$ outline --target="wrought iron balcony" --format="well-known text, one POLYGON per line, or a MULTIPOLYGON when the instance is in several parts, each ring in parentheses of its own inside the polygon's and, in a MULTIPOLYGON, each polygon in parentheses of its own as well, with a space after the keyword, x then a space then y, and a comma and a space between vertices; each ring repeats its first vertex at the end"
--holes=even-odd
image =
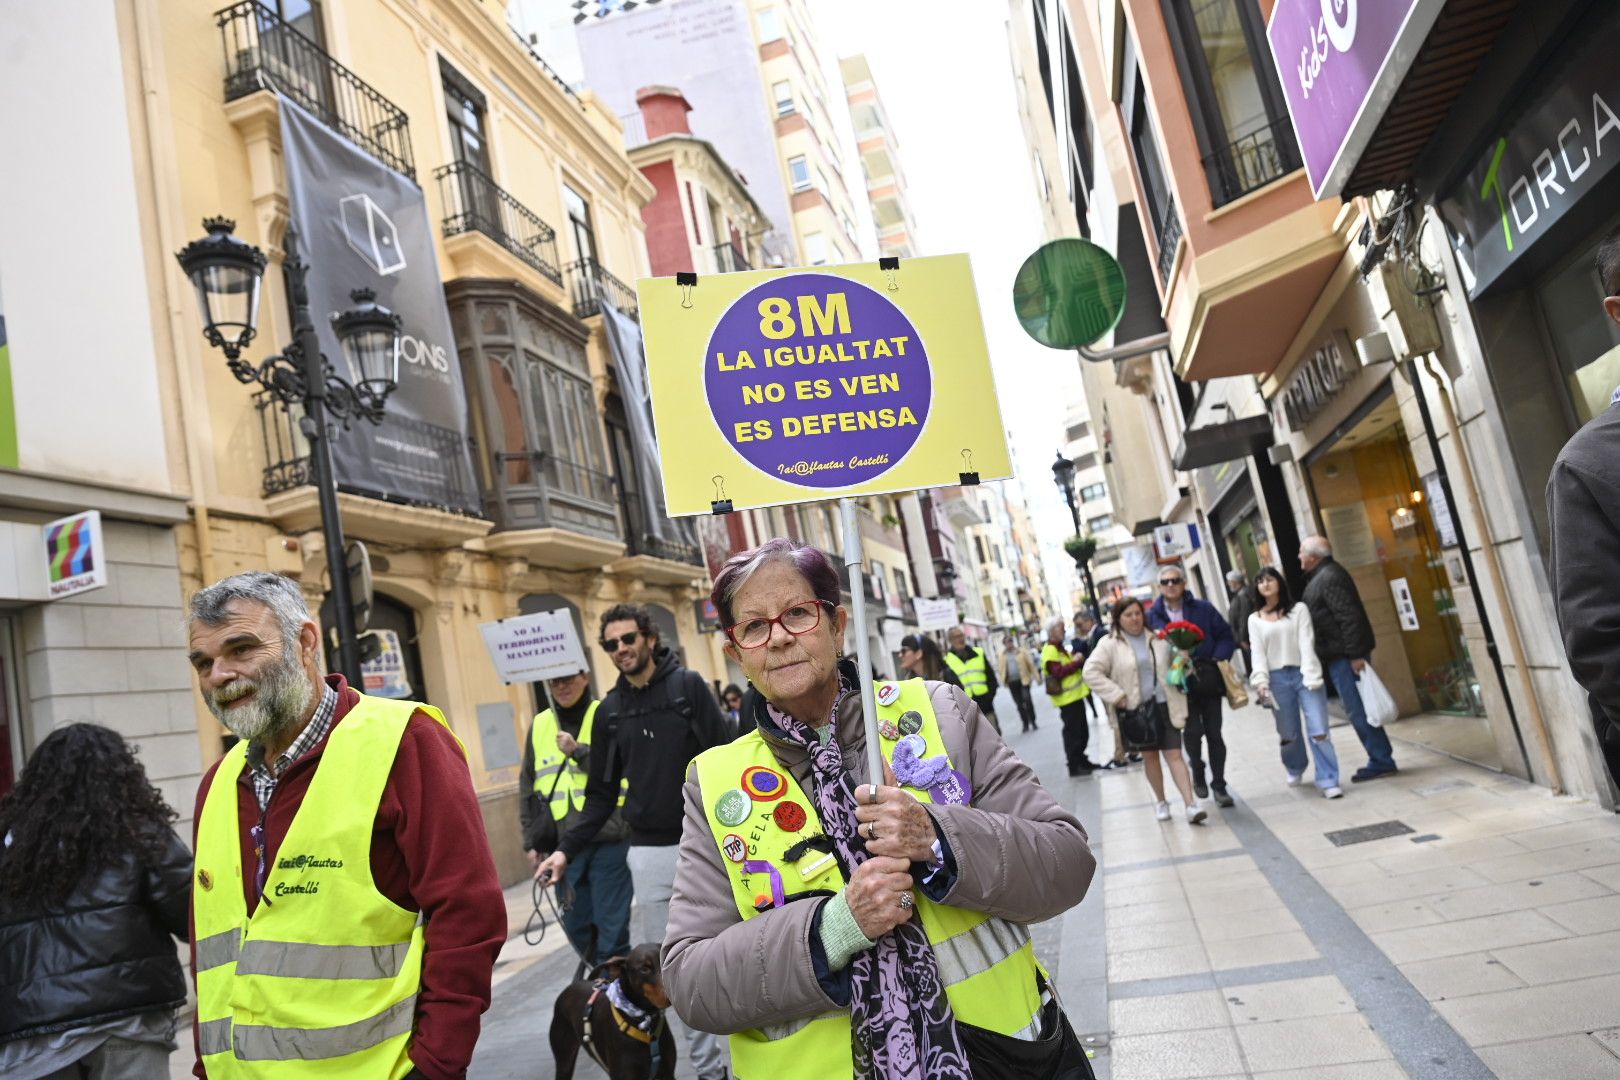
POLYGON ((415 173, 406 113, 257 0, 244 0, 216 13, 225 55, 225 100, 229 102, 268 88, 286 95, 334 129, 413 181, 415 173))
POLYGON ((620 538, 613 478, 609 475, 540 450, 495 453, 492 457, 498 480, 484 498, 486 516, 496 522, 496 532, 554 527, 610 539, 620 538))
POLYGON ((744 255, 734 244, 728 242, 714 246, 714 255, 718 272, 724 273, 750 270, 752 267, 744 255))
POLYGON ((492 178, 469 162, 459 161, 439 168, 434 174, 445 211, 443 230, 446 237, 474 231, 484 234, 555 283, 562 284, 554 229, 494 182, 492 178))
POLYGON ((627 497, 620 502, 626 525, 627 554, 632 555, 648 556, 698 567, 704 565, 702 552, 696 538, 695 529, 686 520, 665 520, 666 530, 673 535, 663 536, 655 535, 648 527, 639 497, 627 497))
POLYGON ((1168 199, 1165 209, 1165 218, 1159 229, 1157 266, 1162 282, 1168 287, 1170 275, 1173 268, 1176 251, 1183 234, 1178 209, 1173 199, 1168 199))
POLYGON ((633 288, 605 270, 597 260, 588 258, 574 261, 566 267, 569 277, 575 315, 581 319, 599 314, 603 305, 610 306, 633 319, 639 317, 637 296, 633 288))
POLYGON ((1284 176, 1300 167, 1300 156, 1290 120, 1284 115, 1203 159, 1214 207, 1222 206, 1284 176))

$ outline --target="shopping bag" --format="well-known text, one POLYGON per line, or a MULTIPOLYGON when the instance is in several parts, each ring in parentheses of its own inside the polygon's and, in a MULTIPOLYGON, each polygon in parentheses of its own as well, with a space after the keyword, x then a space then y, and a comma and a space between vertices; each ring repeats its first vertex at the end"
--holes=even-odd
POLYGON ((1365 664, 1359 675, 1359 690, 1368 723, 1375 727, 1381 727, 1397 718, 1398 710, 1395 701, 1385 685, 1370 664, 1365 664))
POLYGON ((1225 696, 1229 707, 1233 709, 1244 708, 1249 702, 1249 695, 1246 688, 1237 675, 1231 662, 1227 660, 1217 662, 1224 685, 1225 696))

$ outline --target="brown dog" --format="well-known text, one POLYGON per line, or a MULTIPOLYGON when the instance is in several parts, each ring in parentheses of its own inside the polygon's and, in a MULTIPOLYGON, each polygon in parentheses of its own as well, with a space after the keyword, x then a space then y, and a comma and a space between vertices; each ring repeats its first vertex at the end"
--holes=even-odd
POLYGON ((676 1064, 675 1041, 661 1013, 670 1005, 662 981, 659 945, 643 944, 633 947, 625 957, 615 957, 594 968, 585 979, 571 983, 558 995, 549 1037, 555 1061, 555 1080, 572 1080, 579 1050, 583 1047, 613 1080, 674 1080, 676 1064), (633 1019, 613 1006, 607 984, 617 982, 625 1000, 636 1009, 657 1016, 649 1026, 636 1027, 633 1019))

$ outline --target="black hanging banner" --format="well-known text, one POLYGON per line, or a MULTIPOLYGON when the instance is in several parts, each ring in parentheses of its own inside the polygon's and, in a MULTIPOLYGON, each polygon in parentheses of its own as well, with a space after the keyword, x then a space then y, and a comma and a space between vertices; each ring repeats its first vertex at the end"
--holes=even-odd
POLYGON ((309 268, 308 288, 322 350, 339 375, 353 381, 328 315, 351 307, 350 290, 372 288, 379 302, 402 316, 400 384, 390 397, 382 424, 356 423, 332 441, 336 481, 344 490, 469 513, 481 511, 468 450, 466 397, 438 269, 424 194, 414 182, 379 162, 284 96, 280 103, 283 147, 291 216, 299 230, 309 268))

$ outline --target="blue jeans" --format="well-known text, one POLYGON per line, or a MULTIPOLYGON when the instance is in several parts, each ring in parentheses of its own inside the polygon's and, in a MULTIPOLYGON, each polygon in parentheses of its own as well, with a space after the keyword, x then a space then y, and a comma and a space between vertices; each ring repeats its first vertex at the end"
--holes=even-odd
POLYGON ((1365 771, 1377 773, 1390 771, 1396 769, 1391 741, 1382 728, 1369 725, 1358 687, 1358 678, 1349 658, 1340 658, 1326 662, 1327 674, 1338 693, 1354 729, 1368 755, 1368 762, 1365 771))
POLYGON ((1306 741, 1315 759, 1314 782, 1322 791, 1338 785, 1340 773, 1336 751, 1329 737, 1329 719, 1326 695, 1324 688, 1306 689, 1300 667, 1283 667, 1270 672, 1270 687, 1275 706, 1275 722, 1279 736, 1282 740, 1281 757, 1286 769, 1292 774, 1303 775, 1307 762, 1306 741), (1305 733, 1308 739, 1302 738, 1301 721, 1303 712, 1305 733))
POLYGON ((562 916, 563 930, 576 949, 595 965, 615 956, 624 956, 629 950, 629 923, 633 894, 632 881, 627 862, 628 842, 589 844, 567 866, 564 879, 573 891, 573 904, 562 916))

